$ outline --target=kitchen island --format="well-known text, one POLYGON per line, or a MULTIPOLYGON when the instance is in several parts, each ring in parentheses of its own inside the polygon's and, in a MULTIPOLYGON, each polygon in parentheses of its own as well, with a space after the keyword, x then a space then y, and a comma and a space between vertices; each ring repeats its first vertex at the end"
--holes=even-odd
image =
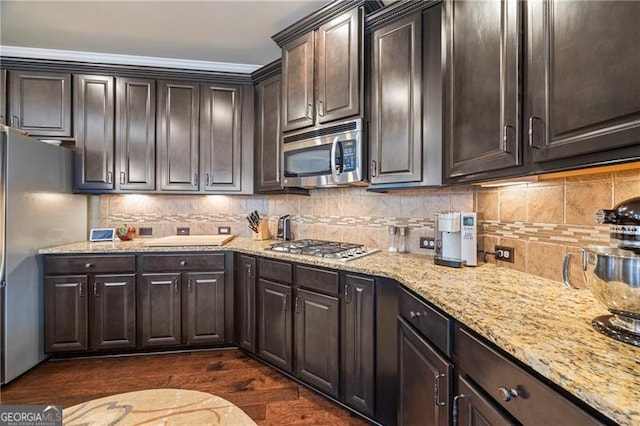
POLYGON ((424 255, 391 253, 382 252, 348 262, 344 262, 265 250, 274 241, 255 241, 248 239, 236 238, 223 246, 200 246, 146 247, 141 238, 130 242, 98 243, 83 242, 42 249, 40 254, 82 254, 195 251, 230 251, 391 278, 397 281, 558 386, 616 422, 626 425, 640 424, 640 348, 613 340, 595 331, 590 324, 593 318, 608 312, 596 301, 588 290, 578 291, 569 290, 559 282, 488 264, 473 268, 454 269, 434 265, 432 258, 424 255))

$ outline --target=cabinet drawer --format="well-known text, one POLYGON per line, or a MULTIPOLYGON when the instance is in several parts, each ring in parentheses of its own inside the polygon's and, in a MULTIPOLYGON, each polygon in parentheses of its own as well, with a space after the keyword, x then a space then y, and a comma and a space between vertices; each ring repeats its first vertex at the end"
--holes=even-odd
POLYGON ((203 270, 212 271, 225 269, 225 253, 220 253, 198 254, 191 253, 177 254, 173 253, 171 254, 162 254, 144 255, 141 259, 141 270, 145 272, 171 272, 203 270))
POLYGON ((450 357, 452 352, 452 320, 434 309, 404 290, 400 292, 400 299, 399 314, 408 322, 419 331, 440 350, 446 355, 450 357))
POLYGON ((135 255, 115 256, 104 255, 99 257, 93 256, 44 256, 44 270, 46 275, 59 274, 82 274, 105 273, 116 273, 135 272, 135 255))
POLYGON ((336 271, 315 268, 297 265, 296 268, 296 281, 299 286, 327 293, 335 294, 339 294, 339 277, 336 271))
POLYGON ((260 258, 258 267, 259 271, 259 276, 266 279, 288 284, 292 284, 292 265, 289 263, 265 259, 260 258))
POLYGON ((601 423, 557 392, 462 328, 456 326, 456 353, 461 369, 489 395, 519 421, 525 424, 585 425, 596 425, 601 423), (517 396, 504 397, 502 394, 512 390, 517 392, 517 396))

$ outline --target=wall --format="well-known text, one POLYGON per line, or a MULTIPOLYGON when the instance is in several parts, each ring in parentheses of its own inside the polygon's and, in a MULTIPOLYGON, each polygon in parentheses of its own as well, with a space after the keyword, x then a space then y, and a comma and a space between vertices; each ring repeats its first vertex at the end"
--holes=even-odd
MULTIPOLYGON (((608 226, 595 225, 594 213, 597 208, 608 208, 621 201, 640 195, 640 170, 613 172, 547 180, 513 187, 485 188, 466 186, 384 194, 371 193, 361 188, 329 189, 312 190, 310 196, 152 196, 136 195, 99 197, 99 225, 112 227, 124 224, 136 226, 153 226, 155 237, 175 234, 177 226, 190 226, 192 234, 217 233, 217 226, 231 226, 232 233, 239 236, 251 237, 245 218, 248 211, 257 210, 269 219, 271 232, 275 234, 277 218, 285 213, 293 216, 293 231, 296 238, 313 238, 363 243, 369 246, 387 249, 389 242, 388 225, 406 225, 409 229, 409 248, 411 252, 430 253, 419 248, 419 236, 433 236, 433 214, 445 210, 479 211, 481 219, 479 233, 484 250, 491 252, 496 244, 515 247, 515 263, 498 262, 503 266, 560 281, 562 262, 566 252, 579 252, 579 247, 591 244, 609 244, 608 226)), ((581 281, 576 268, 572 268, 573 280, 581 281)), ((495 262, 492 256, 487 256, 488 261, 495 262)))

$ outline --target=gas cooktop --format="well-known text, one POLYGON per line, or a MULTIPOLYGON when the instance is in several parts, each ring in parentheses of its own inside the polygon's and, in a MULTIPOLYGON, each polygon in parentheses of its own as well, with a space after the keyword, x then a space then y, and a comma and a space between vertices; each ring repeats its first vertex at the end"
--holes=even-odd
POLYGON ((266 250, 312 256, 338 260, 341 261, 347 261, 375 253, 381 250, 368 248, 361 244, 357 244, 338 242, 310 239, 301 239, 303 240, 285 241, 273 244, 266 250))

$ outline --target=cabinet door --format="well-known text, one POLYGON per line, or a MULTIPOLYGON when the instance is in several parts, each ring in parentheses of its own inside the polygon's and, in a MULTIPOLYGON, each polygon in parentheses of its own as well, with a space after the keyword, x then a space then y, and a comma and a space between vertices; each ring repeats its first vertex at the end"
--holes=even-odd
MULTIPOLYGON (((527 114, 530 145, 533 149, 533 161, 540 162, 599 152, 637 144, 640 140, 640 56, 637 49, 640 44, 640 3, 633 1, 591 1, 549 1, 528 2, 530 49, 527 53, 528 67, 527 114)), ((604 160, 616 160, 620 158, 611 152, 604 160)))
POLYGON ((252 257, 244 255, 240 255, 240 264, 238 280, 238 299, 239 303, 238 316, 238 345, 243 348, 253 353, 256 353, 256 340, 255 336, 256 320, 255 314, 256 304, 256 259, 252 257))
POLYGON ((342 340, 344 369, 343 370, 344 398, 346 403, 359 411, 374 416, 375 386, 375 327, 374 323, 375 307, 374 293, 375 289, 373 279, 347 274, 345 284, 343 304, 343 318, 344 324, 342 340))
POLYGON ((318 41, 318 62, 317 75, 318 95, 316 110, 319 123, 324 123, 358 114, 360 109, 360 84, 362 80, 360 67, 361 57, 361 40, 362 28, 359 8, 356 8, 335 18, 321 26, 317 31, 318 41))
POLYGON ((4 125, 8 124, 9 120, 7 120, 6 99, 7 101, 7 71, 4 69, 0 69, 0 124, 4 125))
POLYGON ((314 125, 314 33, 310 32, 290 42, 282 48, 282 67, 283 71, 282 80, 282 130, 285 132, 314 125))
POLYGON ((297 288, 295 303, 295 345, 296 351, 295 372, 296 376, 331 396, 338 397, 340 372, 339 355, 339 298, 321 294, 297 288))
POLYGON ((199 187, 198 171, 199 145, 199 87, 198 83, 158 81, 158 114, 157 145, 159 152, 159 186, 160 190, 198 191, 199 187))
POLYGON ((223 343, 225 339, 225 272, 186 273, 187 297, 186 318, 185 318, 187 343, 191 345, 223 343))
POLYGON ((450 402, 449 403, 452 365, 436 351, 403 320, 399 316, 398 321, 399 330, 398 371, 399 394, 398 425, 424 424, 445 426, 449 424, 450 402))
POLYGON ((138 330, 141 337, 141 347, 179 345, 181 341, 181 282, 179 273, 171 274, 142 274, 138 288, 138 330))
POLYGON ((32 136, 71 137, 71 74, 22 71, 9 71, 9 122, 11 127, 27 131, 32 136))
POLYGON ((241 109, 242 87, 236 86, 202 84, 200 98, 200 147, 201 151, 200 162, 203 168, 204 190, 210 191, 237 192, 241 190, 241 122, 240 113, 241 109))
POLYGON ((374 31, 372 38, 373 48, 371 94, 371 129, 370 136, 371 180, 372 184, 421 181, 422 175, 422 44, 422 16, 418 13, 374 31))
POLYGON ((498 408, 469 382, 463 376, 458 376, 458 395, 454 398, 453 417, 453 425, 468 426, 474 425, 481 426, 510 426, 518 423, 512 421, 498 408))
POLYGON ((155 80, 149 79, 125 78, 116 78, 116 86, 116 147, 118 188, 122 190, 155 190, 155 141, 156 93, 155 80))
POLYGON ((280 168, 281 158, 281 120, 281 76, 277 75, 259 83, 256 88, 255 160, 255 192, 283 190, 280 168))
POLYGON ((45 352, 80 351, 88 349, 88 329, 87 325, 88 317, 87 287, 88 278, 85 274, 75 276, 67 276, 45 277, 44 287, 45 315, 45 352))
POLYGON ((493 0, 477 2, 445 1, 446 60, 444 133, 445 177, 449 178, 502 169, 521 164, 522 159, 519 116, 520 106, 519 90, 520 86, 520 42, 521 2, 516 0, 493 0))
POLYGON ((75 117, 76 157, 76 185, 77 189, 96 190, 109 190, 115 188, 113 178, 114 160, 114 78, 109 76, 75 75, 74 79, 75 87, 75 117))
POLYGON ((135 275, 129 274, 127 275, 98 275, 93 278, 93 319, 91 343, 91 348, 95 350, 123 348, 136 348, 136 318, 135 275))
POLYGON ((260 278, 258 293, 259 312, 258 329, 259 334, 258 345, 258 352, 259 356, 278 367, 288 372, 292 372, 292 315, 291 302, 292 290, 290 286, 275 283, 260 278))

